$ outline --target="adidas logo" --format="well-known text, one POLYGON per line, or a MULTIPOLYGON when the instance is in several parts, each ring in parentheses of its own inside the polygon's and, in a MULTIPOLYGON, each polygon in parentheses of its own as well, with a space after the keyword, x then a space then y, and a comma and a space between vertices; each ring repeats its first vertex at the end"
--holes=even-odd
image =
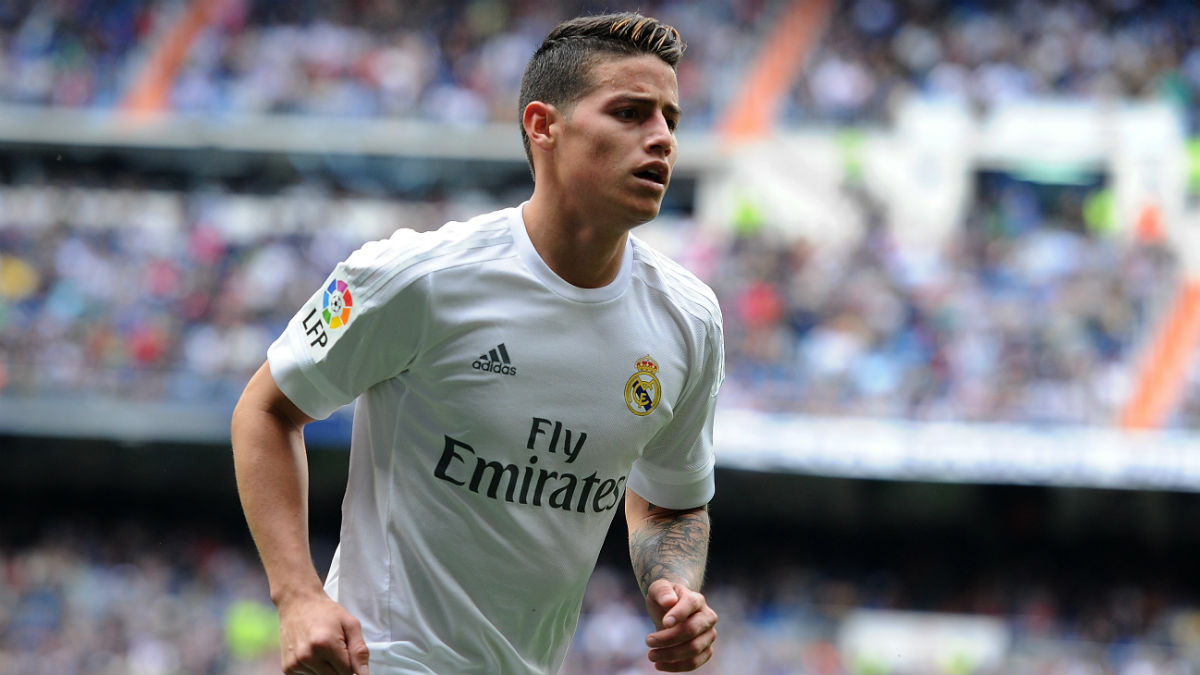
POLYGON ((517 374, 517 369, 513 365, 504 343, 502 343, 481 355, 471 364, 473 368, 482 371, 514 376, 517 374))

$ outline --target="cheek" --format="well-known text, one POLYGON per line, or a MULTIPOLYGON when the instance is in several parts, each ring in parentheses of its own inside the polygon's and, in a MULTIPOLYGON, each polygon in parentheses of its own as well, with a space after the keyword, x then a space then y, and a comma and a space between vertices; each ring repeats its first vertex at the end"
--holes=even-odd
POLYGON ((618 145, 614 136, 596 133, 582 139, 584 148, 582 153, 591 163, 610 163, 616 160, 618 145))

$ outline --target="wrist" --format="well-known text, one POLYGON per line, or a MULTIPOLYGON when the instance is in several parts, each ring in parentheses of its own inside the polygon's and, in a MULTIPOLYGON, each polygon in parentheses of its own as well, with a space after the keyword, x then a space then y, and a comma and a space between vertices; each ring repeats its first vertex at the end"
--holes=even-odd
POLYGON ((297 602, 320 597, 327 597, 323 588, 318 579, 314 581, 299 581, 288 583, 272 584, 270 588, 270 596, 272 601, 278 609, 282 610, 287 605, 297 602))
POLYGON ((647 594, 657 585, 666 584, 672 588, 678 584, 690 590, 692 586, 687 579, 676 575, 664 575, 652 579, 645 589, 647 594))

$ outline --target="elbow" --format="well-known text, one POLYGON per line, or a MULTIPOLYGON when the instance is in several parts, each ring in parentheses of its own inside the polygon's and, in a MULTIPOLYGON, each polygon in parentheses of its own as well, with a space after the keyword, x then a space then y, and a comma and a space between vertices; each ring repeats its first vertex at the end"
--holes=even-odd
POLYGON ((280 390, 271 375, 268 366, 265 362, 250 380, 234 408, 230 424, 231 435, 235 443, 240 438, 264 428, 274 428, 300 433, 305 425, 314 420, 307 415, 280 390))

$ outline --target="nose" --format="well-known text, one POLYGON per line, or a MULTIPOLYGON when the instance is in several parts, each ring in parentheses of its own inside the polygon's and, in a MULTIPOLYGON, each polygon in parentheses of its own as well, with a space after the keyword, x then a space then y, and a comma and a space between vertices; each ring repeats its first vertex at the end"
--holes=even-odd
POLYGON ((672 132, 666 116, 660 111, 654 115, 649 122, 649 130, 646 141, 650 153, 660 155, 664 158, 669 158, 674 154, 677 144, 677 140, 672 132))

